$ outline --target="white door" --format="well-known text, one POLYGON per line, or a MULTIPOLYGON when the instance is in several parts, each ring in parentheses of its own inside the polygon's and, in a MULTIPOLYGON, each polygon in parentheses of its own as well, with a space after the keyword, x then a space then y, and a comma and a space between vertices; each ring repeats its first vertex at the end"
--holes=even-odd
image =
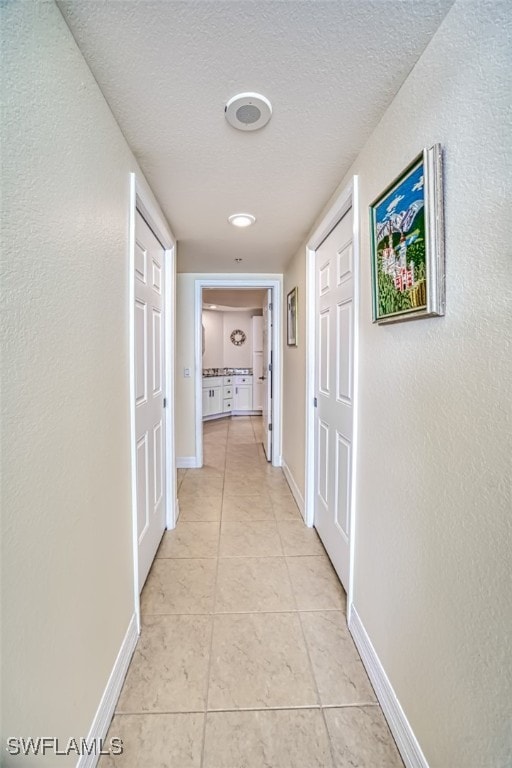
POLYGON ((351 208, 317 250, 315 263, 316 285, 315 333, 316 337, 315 388, 317 403, 315 414, 315 526, 344 587, 348 592, 350 568, 350 542, 351 474, 353 431, 353 358, 354 336, 354 274, 352 238, 353 234, 353 214, 351 208))
POLYGON ((263 403, 263 389, 262 385, 263 381, 263 351, 253 351, 253 381, 252 394, 253 398, 252 407, 253 410, 261 411, 263 403))
POLYGON ((272 290, 268 288, 263 307, 263 371, 261 377, 263 386, 262 399, 263 445, 268 462, 272 460, 272 436, 271 432, 272 424, 272 302, 272 290))
POLYGON ((143 586, 165 528, 165 415, 164 408, 165 382, 164 332, 164 303, 165 251, 138 211, 136 221, 135 267, 135 387, 136 475, 139 591, 143 586))

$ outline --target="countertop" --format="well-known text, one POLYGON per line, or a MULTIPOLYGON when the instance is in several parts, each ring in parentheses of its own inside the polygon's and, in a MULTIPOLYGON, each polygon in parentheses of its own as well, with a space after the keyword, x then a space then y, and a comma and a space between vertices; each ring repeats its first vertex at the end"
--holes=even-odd
POLYGON ((207 369, 203 369, 202 375, 204 379, 205 378, 217 376, 225 376, 244 375, 248 376, 253 374, 253 369, 249 368, 209 368, 207 369))

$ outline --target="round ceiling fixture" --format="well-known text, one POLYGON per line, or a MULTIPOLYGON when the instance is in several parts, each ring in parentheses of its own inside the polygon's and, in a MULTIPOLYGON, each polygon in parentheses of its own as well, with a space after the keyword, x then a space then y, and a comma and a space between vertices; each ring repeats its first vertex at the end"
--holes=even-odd
POLYGON ((228 217, 228 222, 237 227, 247 227, 255 223, 256 219, 253 215, 246 213, 237 213, 228 217))
POLYGON ((226 119, 234 128, 244 131, 252 131, 257 130, 265 126, 270 120, 272 113, 272 107, 270 101, 262 95, 256 93, 249 92, 239 94, 231 98, 225 106, 225 115, 226 119))

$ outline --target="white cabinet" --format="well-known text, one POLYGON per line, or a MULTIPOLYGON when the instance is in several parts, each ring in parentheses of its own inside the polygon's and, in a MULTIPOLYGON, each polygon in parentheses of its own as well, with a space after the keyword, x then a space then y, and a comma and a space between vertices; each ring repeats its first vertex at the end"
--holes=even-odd
POLYGON ((203 379, 202 396, 203 418, 223 413, 224 400, 223 387, 223 377, 207 377, 203 379))
POLYGON ((235 379, 233 405, 233 411, 238 412, 249 411, 253 410, 252 384, 253 378, 252 376, 236 376, 235 379))
POLYGON ((230 376, 223 376, 223 412, 226 413, 232 411, 233 407, 234 383, 233 385, 234 377, 230 376))
POLYGON ((258 411, 262 410, 263 404, 263 382, 261 378, 263 370, 263 316, 256 316, 252 318, 253 334, 253 351, 252 355, 253 367, 253 379, 252 410, 258 411))
POLYGON ((212 387, 211 412, 213 414, 223 413, 223 390, 221 386, 212 387))
POLYGON ((219 416, 232 412, 237 413, 251 412, 255 410, 253 403, 253 375, 238 375, 236 376, 207 376, 203 378, 202 389, 202 397, 203 419, 219 416))

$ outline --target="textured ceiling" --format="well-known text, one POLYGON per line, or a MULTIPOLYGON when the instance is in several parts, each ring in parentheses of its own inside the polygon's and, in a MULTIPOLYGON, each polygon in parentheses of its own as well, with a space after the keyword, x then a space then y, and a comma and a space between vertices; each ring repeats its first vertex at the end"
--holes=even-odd
POLYGON ((299 246, 319 212, 333 192, 445 16, 453 0, 249 0, 239 1, 151 0, 59 0, 59 6, 177 237, 180 271, 280 272, 299 246), (244 91, 259 91, 271 100, 274 112, 270 124, 259 132, 241 133, 227 124, 222 111, 229 97, 244 91), (228 225, 227 216, 240 210, 255 214, 258 223, 245 231, 228 225), (242 257, 242 264, 234 264, 234 257, 242 257))

